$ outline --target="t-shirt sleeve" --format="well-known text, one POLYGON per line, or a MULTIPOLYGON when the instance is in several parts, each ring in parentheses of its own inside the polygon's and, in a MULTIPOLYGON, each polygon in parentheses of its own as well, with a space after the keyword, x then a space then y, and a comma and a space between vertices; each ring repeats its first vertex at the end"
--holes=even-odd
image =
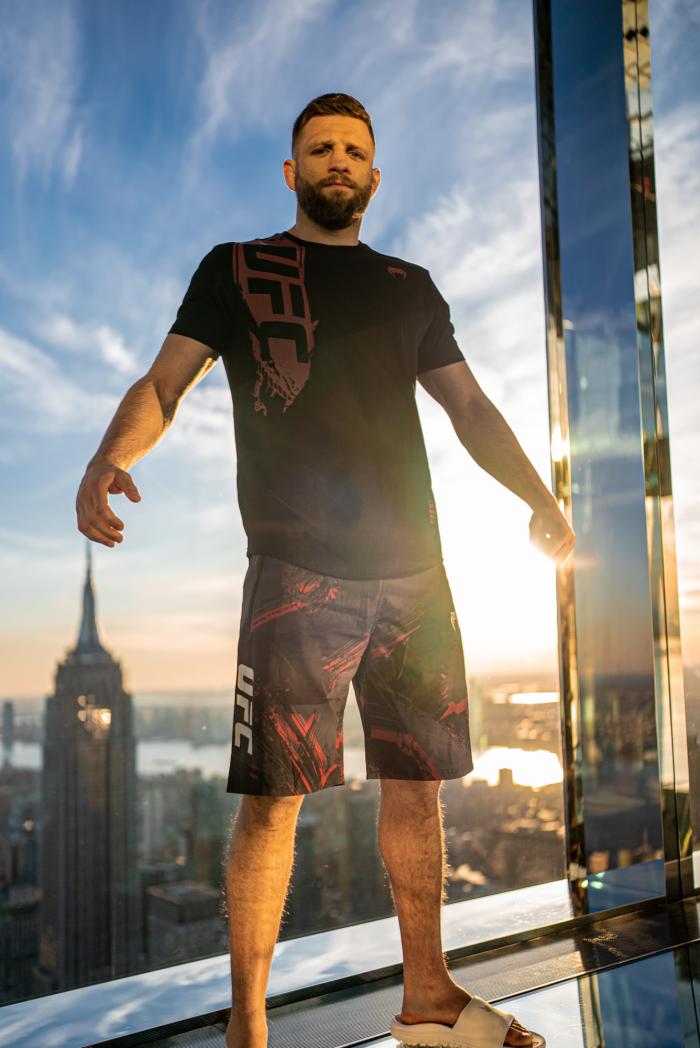
POLYGON ((233 302, 233 282, 231 265, 232 255, 232 244, 218 244, 205 255, 192 276, 188 287, 169 332, 193 338, 209 346, 215 359, 232 348, 234 339, 235 321, 233 302))
POLYGON ((456 340, 448 304, 428 273, 428 301, 427 308, 431 317, 426 331, 418 348, 417 373, 436 368, 466 359, 456 340))

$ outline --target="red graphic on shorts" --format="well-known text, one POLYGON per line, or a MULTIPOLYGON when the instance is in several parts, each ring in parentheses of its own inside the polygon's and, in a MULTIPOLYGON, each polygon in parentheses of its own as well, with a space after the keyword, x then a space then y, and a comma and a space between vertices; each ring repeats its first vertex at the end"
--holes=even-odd
MULTIPOLYGON (((319 713, 314 713, 307 718, 295 712, 273 706, 266 712, 273 729, 284 745, 287 756, 296 772, 296 776, 302 787, 302 792, 309 792, 325 787, 331 775, 343 770, 338 760, 331 762, 315 734, 319 713)), ((336 737, 336 752, 332 755, 337 758, 339 754, 339 745, 342 740, 342 733, 336 737)), ((293 783, 289 781, 287 785, 293 788, 293 783)))
POLYGON ((468 700, 466 698, 458 702, 451 701, 445 711, 441 714, 440 719, 444 719, 450 716, 465 713, 468 709, 468 700))
POLYGON ((371 653, 371 657, 373 662, 390 658, 400 644, 407 642, 413 633, 420 629, 422 624, 418 621, 415 625, 411 626, 404 630, 396 631, 390 639, 385 643, 378 643, 374 645, 371 653))
POLYGON ((393 744, 404 755, 411 758, 420 774, 433 779, 440 778, 440 770, 430 754, 420 744, 412 735, 403 731, 376 727, 372 727, 370 733, 371 739, 393 744))
POLYGON ((323 664, 322 668, 328 675, 328 684, 329 690, 334 690, 341 679, 347 676, 355 670, 367 645, 369 634, 359 641, 346 646, 323 664))
POLYGON ((257 377, 253 392, 255 410, 267 415, 269 406, 278 398, 283 401, 282 412, 286 411, 296 398, 309 377, 314 348, 314 331, 319 321, 311 319, 304 278, 305 247, 282 235, 233 244, 233 278, 239 288, 250 313, 251 323, 249 334, 253 354, 257 364, 257 377))
POLYGON ((340 588, 333 584, 334 580, 324 578, 323 583, 316 578, 309 581, 295 577, 296 573, 292 572, 281 581, 284 593, 279 599, 263 609, 252 619, 250 628, 251 633, 268 622, 281 616, 302 611, 315 615, 322 611, 327 601, 336 599, 340 588))
POLYGON ((287 601, 270 608, 258 615, 252 620, 250 628, 251 633, 274 618, 300 610, 306 606, 305 602, 301 600, 295 600, 291 601, 287 601))

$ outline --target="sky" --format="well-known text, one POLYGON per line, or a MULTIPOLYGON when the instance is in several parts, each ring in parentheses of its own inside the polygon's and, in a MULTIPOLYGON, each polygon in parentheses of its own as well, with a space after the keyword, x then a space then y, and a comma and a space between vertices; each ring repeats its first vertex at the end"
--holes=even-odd
MULTIPOLYGON (((87 540, 77 529, 74 499, 85 468, 127 388, 147 371, 171 325, 193 271, 214 243, 271 235, 294 224, 296 200, 281 176, 294 119, 311 98, 334 89, 360 98, 372 116, 382 183, 363 220, 360 238, 377 249, 425 265, 450 304, 456 337, 480 385, 504 415, 541 477, 551 487, 531 4, 516 0, 442 0, 439 19, 430 0, 266 0, 245 4, 187 0, 36 3, 4 3, 0 58, 0 360, 0 578, 0 697, 49 694, 55 668, 77 637, 87 540)), ((233 682, 246 544, 236 500, 233 424, 229 389, 221 361, 186 398, 164 440, 130 470, 143 496, 138 505, 112 496, 112 507, 125 523, 125 542, 114 548, 91 544, 102 641, 123 664, 127 689, 226 688, 233 682)), ((697 241, 700 218, 700 13, 691 0, 651 0, 651 40, 660 249, 683 657, 685 665, 700 663, 700 505, 696 465, 700 270, 697 241)), ((529 507, 481 469, 460 444, 444 412, 418 385, 416 393, 431 467, 445 562, 461 627, 468 674, 557 675, 555 565, 528 542, 529 507)))

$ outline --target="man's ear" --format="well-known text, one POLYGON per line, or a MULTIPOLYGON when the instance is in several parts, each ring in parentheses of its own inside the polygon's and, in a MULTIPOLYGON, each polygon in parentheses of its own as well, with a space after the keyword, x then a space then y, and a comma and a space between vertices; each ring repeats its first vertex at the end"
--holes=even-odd
POLYGON ((283 164, 283 174, 288 188, 294 190, 296 165, 294 160, 286 159, 283 164))
POLYGON ((381 172, 379 168, 373 168, 372 171, 373 188, 372 192, 372 196, 374 196, 379 187, 381 180, 381 172))

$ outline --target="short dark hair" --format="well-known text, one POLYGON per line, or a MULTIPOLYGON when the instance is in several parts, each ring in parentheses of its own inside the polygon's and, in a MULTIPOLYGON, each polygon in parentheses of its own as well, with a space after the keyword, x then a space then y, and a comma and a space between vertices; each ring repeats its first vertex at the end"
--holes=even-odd
POLYGON ((292 131, 292 155, 294 155, 299 135, 306 123, 314 116, 338 114, 350 116, 360 119, 367 125, 373 145, 376 143, 370 117, 363 105, 355 98, 349 94, 331 92, 318 96, 310 101, 295 120, 292 131))

